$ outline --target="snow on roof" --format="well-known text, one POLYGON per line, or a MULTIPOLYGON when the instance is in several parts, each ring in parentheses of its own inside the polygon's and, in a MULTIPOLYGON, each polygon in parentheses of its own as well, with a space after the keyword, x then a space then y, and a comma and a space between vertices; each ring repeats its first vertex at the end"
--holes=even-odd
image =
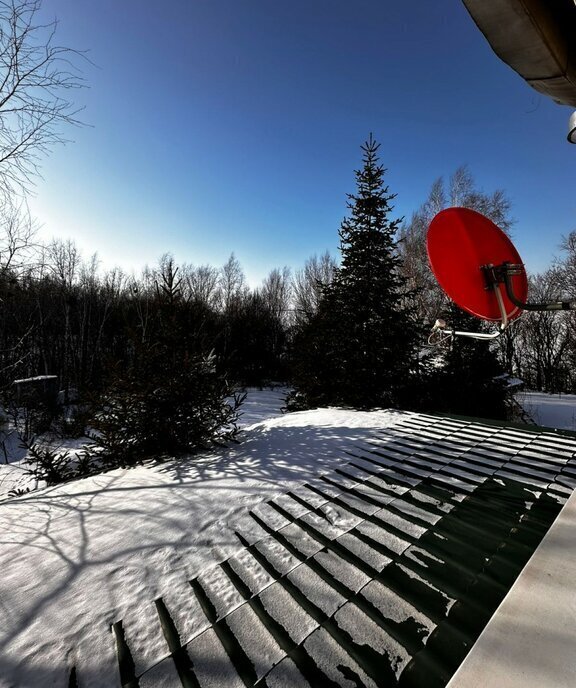
POLYGON ((400 677, 428 687, 432 667, 439 686, 451 676, 576 484, 574 438, 405 412, 363 412, 323 409, 275 418, 250 427, 240 447, 191 460, 104 474, 0 504, 3 532, 0 559, 4 573, 0 631, 0 684, 31 687, 53 685, 106 686, 253 685, 260 680, 270 686, 343 685, 393 685, 400 677))

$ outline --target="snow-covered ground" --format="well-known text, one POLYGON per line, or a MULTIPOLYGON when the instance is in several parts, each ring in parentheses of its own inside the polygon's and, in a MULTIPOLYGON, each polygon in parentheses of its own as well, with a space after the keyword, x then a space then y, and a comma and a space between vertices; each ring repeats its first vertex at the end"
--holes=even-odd
POLYGON ((517 394, 516 398, 526 412, 536 424, 546 427, 576 431, 576 395, 562 394, 547 394, 539 392, 531 392, 525 391, 517 394))
MULTIPOLYGON (((223 560, 241 548, 233 531, 248 520, 247 510, 267 498, 301 484, 347 460, 345 450, 362 443, 382 428, 393 425, 402 414, 384 411, 368 413, 329 409, 278 416, 280 392, 262 396, 269 412, 276 416, 246 428, 241 444, 230 449, 158 465, 119 470, 0 502, 0 565, 3 573, 0 594, 0 686, 43 687, 66 684, 65 663, 93 664, 88 685, 109 688, 97 678, 110 650, 104 646, 110 624, 124 618, 136 619, 137 632, 131 640, 149 665, 160 659, 152 631, 155 598, 170 599, 207 565, 223 560)), ((246 407, 245 424, 267 413, 253 398, 246 407)))
POLYGON ((285 406, 286 398, 289 391, 286 387, 277 386, 277 387, 258 389, 260 388, 248 388, 246 398, 240 409, 239 427, 246 428, 254 424, 267 419, 281 415, 285 406))

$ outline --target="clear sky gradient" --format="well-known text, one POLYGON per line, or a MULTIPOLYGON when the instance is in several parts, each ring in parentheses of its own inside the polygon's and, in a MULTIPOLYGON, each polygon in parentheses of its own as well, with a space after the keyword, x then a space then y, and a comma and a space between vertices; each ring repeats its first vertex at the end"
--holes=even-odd
POLYGON ((495 56, 459 0, 290 0, 44 0, 43 14, 59 20, 57 43, 89 51, 83 74, 89 88, 77 95, 87 127, 66 131, 75 142, 53 151, 45 160, 30 208, 41 224, 43 237, 73 238, 86 257, 96 251, 104 267, 120 266, 129 271, 154 264, 163 253, 172 252, 178 262, 222 265, 233 251, 254 286, 274 267, 301 267, 308 256, 327 250, 337 255, 339 225, 345 213, 346 193, 354 191, 354 171, 361 163, 360 145, 372 131, 380 144, 390 190, 397 194, 395 213, 408 217, 425 200, 433 180, 466 164, 484 192, 504 188, 513 203, 514 240, 529 270, 543 270, 558 253, 560 238, 576 228, 575 147, 565 142, 569 110, 539 95, 495 56))

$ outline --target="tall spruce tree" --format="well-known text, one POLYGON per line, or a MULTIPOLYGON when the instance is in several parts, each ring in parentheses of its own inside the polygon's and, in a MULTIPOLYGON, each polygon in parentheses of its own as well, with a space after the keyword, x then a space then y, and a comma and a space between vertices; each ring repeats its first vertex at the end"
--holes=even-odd
POLYGON ((355 194, 348 194, 349 215, 342 222, 339 234, 340 238, 341 263, 330 285, 324 287, 317 312, 301 330, 295 340, 294 371, 295 382, 303 406, 334 405, 349 406, 360 408, 410 406, 407 391, 412 385, 418 366, 418 353, 419 332, 404 282, 400 272, 395 237, 401 219, 390 220, 393 196, 384 182, 385 170, 378 160, 379 145, 371 135, 363 145, 363 167, 355 172, 357 189, 355 194))

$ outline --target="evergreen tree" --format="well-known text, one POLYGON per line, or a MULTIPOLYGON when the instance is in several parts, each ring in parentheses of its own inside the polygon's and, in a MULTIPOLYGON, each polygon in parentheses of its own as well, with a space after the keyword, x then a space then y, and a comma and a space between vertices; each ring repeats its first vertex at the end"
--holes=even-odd
POLYGON ((96 447, 95 456, 105 468, 137 464, 148 458, 157 458, 191 452, 234 439, 237 432, 237 409, 244 397, 234 393, 234 388, 220 369, 215 355, 205 350, 199 326, 191 318, 196 314, 206 320, 202 311, 191 311, 182 298, 181 283, 171 257, 163 259, 156 283, 156 293, 149 305, 146 328, 135 328, 130 337, 132 354, 129 361, 111 366, 108 380, 92 425, 98 432, 93 437, 96 447))
POLYGON ((411 385, 418 368, 417 350, 419 334, 412 312, 410 298, 400 273, 395 237, 400 221, 390 219, 393 196, 384 182, 385 170, 378 160, 379 145, 371 135, 362 147, 364 167, 356 172, 356 193, 348 195, 349 216, 343 220, 339 234, 342 260, 332 282, 324 287, 317 311, 296 337, 294 358, 295 382, 304 406, 339 405, 361 408, 408 406, 406 391, 411 385))

